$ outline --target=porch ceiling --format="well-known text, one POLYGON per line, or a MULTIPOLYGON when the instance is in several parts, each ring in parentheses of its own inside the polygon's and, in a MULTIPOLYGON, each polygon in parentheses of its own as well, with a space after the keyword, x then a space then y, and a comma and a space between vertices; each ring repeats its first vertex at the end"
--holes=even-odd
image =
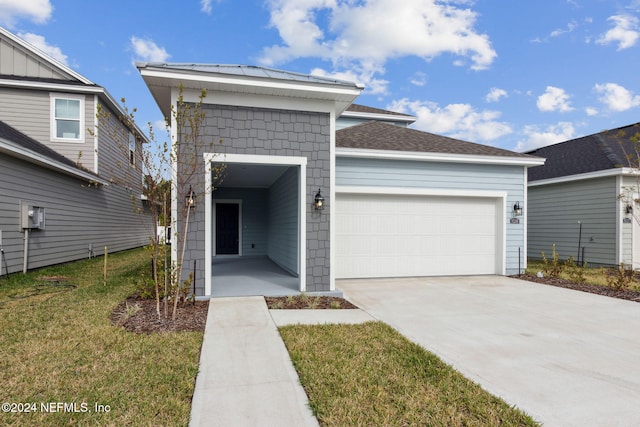
POLYGON ((219 183, 215 184, 216 187, 225 188, 268 188, 291 166, 273 165, 261 165, 249 164, 229 163, 225 165, 225 169, 222 175, 224 179, 219 183))

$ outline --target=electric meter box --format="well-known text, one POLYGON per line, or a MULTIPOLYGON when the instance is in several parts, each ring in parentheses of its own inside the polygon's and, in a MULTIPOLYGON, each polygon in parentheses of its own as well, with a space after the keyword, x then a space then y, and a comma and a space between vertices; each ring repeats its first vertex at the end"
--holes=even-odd
POLYGON ((23 204, 21 207, 21 229, 45 229, 45 208, 32 205, 23 204))

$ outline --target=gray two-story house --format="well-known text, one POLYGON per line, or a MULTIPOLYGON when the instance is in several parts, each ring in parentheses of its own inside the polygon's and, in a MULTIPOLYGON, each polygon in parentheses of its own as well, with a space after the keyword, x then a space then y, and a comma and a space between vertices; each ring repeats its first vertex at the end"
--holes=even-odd
POLYGON ((0 273, 5 274, 104 254, 105 246, 110 253, 148 244, 152 227, 144 202, 141 158, 145 136, 135 125, 127 124, 119 119, 126 113, 105 89, 45 54, 5 29, 0 28, 0 249, 0 273))

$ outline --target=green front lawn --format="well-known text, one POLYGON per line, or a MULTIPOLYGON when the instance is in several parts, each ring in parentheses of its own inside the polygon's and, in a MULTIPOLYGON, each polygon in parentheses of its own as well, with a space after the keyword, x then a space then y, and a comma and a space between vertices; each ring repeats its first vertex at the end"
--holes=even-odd
POLYGON ((281 327, 280 331, 309 398, 312 409, 323 426, 349 426, 353 425, 372 426, 537 426, 533 419, 489 393, 419 346, 412 343, 386 324, 379 322, 370 322, 359 325, 301 325, 281 327))
POLYGON ((194 332, 169 333, 142 335, 131 333, 111 324, 109 317, 113 309, 127 296, 134 292, 136 282, 149 264, 148 253, 141 249, 108 256, 108 284, 103 286, 103 257, 34 271, 26 275, 15 273, 7 280, 3 275, 0 279, 0 393, 2 402, 16 403, 13 408, 23 413, 0 412, 0 425, 184 425, 188 423, 203 334, 194 332), (71 287, 46 284, 42 276, 66 276, 71 287))

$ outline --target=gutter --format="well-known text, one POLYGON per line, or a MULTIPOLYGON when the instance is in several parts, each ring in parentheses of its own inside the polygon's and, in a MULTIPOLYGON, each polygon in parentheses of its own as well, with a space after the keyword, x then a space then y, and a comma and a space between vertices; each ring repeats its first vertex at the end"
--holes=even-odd
POLYGON ((91 173, 47 157, 28 149, 14 145, 4 138, 0 138, 0 152, 2 152, 21 159, 33 164, 36 164, 55 171, 84 180, 88 182, 95 183, 106 186, 109 185, 109 181, 91 173))

